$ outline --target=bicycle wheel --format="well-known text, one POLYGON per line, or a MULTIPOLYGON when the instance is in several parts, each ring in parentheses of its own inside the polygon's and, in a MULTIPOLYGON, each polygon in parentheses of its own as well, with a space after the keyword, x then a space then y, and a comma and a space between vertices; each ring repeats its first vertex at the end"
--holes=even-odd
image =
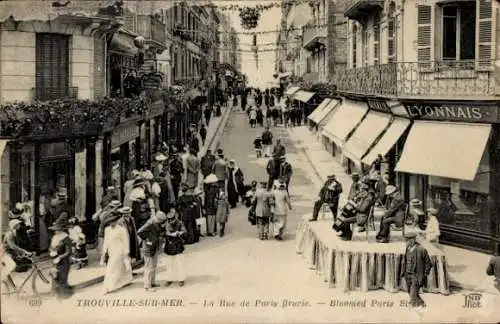
POLYGON ((39 298, 45 295, 50 295, 52 291, 52 280, 50 276, 39 268, 38 267, 32 278, 32 290, 35 296, 39 298))

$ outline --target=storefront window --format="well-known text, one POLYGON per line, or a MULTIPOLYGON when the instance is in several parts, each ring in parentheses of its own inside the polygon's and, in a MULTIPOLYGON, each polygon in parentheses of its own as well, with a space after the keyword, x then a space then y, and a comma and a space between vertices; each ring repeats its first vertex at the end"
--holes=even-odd
POLYGON ((427 196, 427 205, 435 207, 438 211, 438 218, 441 223, 458 227, 482 232, 489 233, 490 178, 489 159, 489 153, 487 148, 484 153, 475 178, 473 181, 465 181, 429 176, 429 186, 427 196))

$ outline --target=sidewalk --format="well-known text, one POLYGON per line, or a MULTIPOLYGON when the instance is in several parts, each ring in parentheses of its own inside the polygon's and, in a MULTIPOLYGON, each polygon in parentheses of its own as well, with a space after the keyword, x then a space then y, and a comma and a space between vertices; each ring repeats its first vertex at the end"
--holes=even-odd
MULTIPOLYGON (((104 272, 106 268, 99 265, 100 255, 95 249, 88 249, 89 265, 81 269, 72 268, 69 275, 68 282, 76 289, 80 289, 103 282, 104 278, 104 272)), ((209 125, 207 128, 207 136, 205 144, 206 144, 200 151, 200 156, 202 156, 208 148, 214 150, 216 149, 225 126, 232 110, 232 102, 228 107, 222 108, 222 113, 220 117, 212 117, 209 125)), ((28 274, 28 272, 22 273, 13 272, 12 277, 16 285, 22 283, 28 274)), ((47 258, 38 262, 38 266, 42 269, 51 268, 51 259, 47 258)), ((142 263, 133 264, 133 270, 141 267, 142 263)), ((29 291, 30 287, 29 284, 24 287, 29 291)), ((42 287, 43 290, 49 289, 49 287, 42 287)), ((161 266, 162 262, 158 265, 161 266)))
MULTIPOLYGON (((469 290, 486 291, 493 292, 489 279, 486 275, 486 268, 491 256, 487 254, 468 250, 452 246, 442 245, 443 251, 445 252, 450 280, 453 287, 469 290)), ((335 161, 334 157, 322 147, 321 143, 317 136, 305 126, 288 128, 290 138, 300 144, 305 155, 309 161, 317 176, 323 183, 329 174, 335 174, 337 178, 343 187, 344 194, 341 195, 340 206, 344 205, 346 201, 346 195, 352 183, 350 176, 345 173, 344 168, 335 161)))

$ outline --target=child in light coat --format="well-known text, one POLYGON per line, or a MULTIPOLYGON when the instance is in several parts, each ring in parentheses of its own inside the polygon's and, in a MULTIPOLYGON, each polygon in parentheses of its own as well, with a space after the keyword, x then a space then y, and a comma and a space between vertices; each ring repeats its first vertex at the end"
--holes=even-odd
POLYGON ((78 224, 78 220, 75 218, 71 218, 68 222, 70 227, 69 232, 69 236, 72 242, 73 247, 73 251, 72 258, 73 263, 77 264, 77 268, 80 269, 88 265, 88 257, 86 247, 86 238, 81 228, 78 224))
POLYGON ((220 235, 218 236, 223 237, 225 234, 225 226, 228 220, 228 219, 230 212, 230 206, 224 188, 222 188, 219 192, 216 202, 216 220, 220 225, 220 235))

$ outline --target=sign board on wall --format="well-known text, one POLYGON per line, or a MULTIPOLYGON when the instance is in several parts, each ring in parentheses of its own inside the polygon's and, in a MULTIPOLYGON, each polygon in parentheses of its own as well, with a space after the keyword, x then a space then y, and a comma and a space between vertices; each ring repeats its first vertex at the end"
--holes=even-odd
POLYGON ((439 102, 440 103, 422 103, 405 103, 405 107, 410 117, 419 119, 443 120, 469 122, 477 122, 494 123, 498 122, 498 109, 496 105, 492 105, 471 103, 472 104, 439 102))
POLYGON ((124 143, 128 142, 135 139, 140 136, 139 127, 136 123, 132 123, 127 125, 123 125, 114 130, 111 137, 111 144, 114 149, 124 143))
POLYGON ((391 110, 385 100, 369 99, 367 101, 368 106, 370 109, 386 113, 391 113, 391 110))

